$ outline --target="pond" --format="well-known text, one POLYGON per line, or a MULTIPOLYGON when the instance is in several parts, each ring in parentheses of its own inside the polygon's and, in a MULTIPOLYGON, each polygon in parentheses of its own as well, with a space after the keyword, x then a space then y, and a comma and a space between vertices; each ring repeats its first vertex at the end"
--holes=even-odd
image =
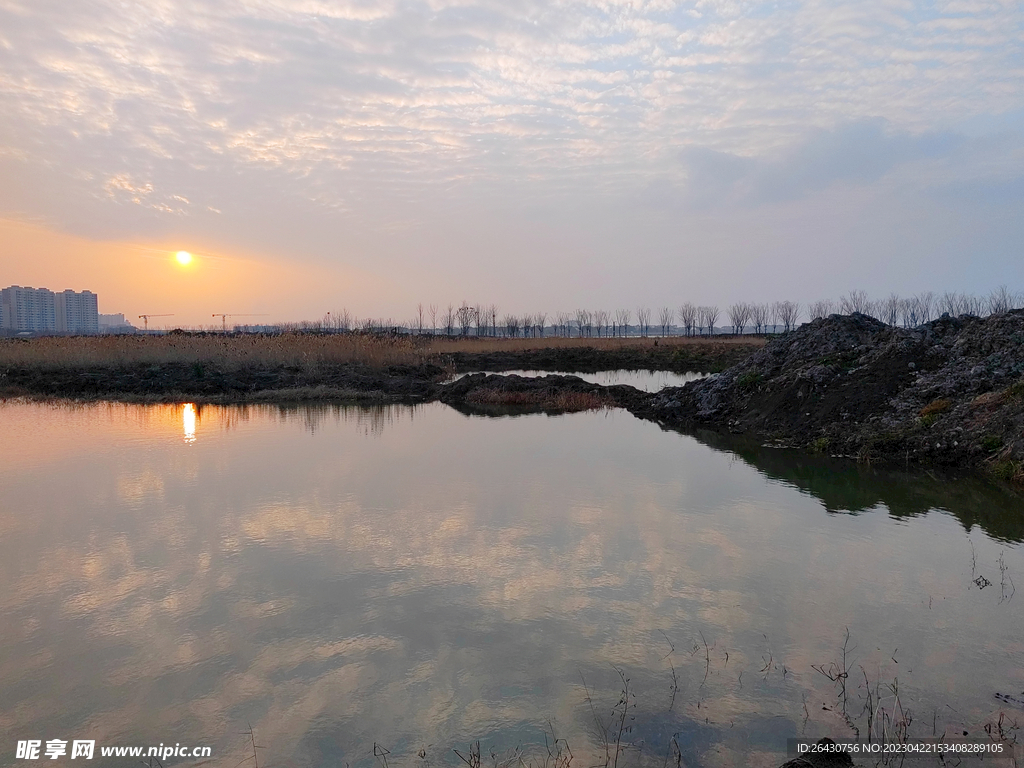
POLYGON ((1022 610, 1024 506, 1013 492, 969 478, 876 469, 737 442, 711 434, 681 435, 614 410, 553 417, 477 418, 434 404, 415 407, 322 407, 68 406, 10 402, 0 406, 0 696, 1 765, 14 764, 15 739, 95 739, 98 745, 209 744, 215 765, 235 766, 253 754, 247 727, 255 731, 260 766, 454 765, 478 739, 486 766, 516 759, 554 767, 544 742, 573 750, 572 766, 604 765, 617 740, 623 748, 618 765, 778 765, 786 758, 786 738, 853 735, 846 721, 866 733, 866 693, 872 691, 875 729, 888 716, 917 736, 966 731, 985 739, 984 724, 1024 722, 1022 610), (617 730, 624 686, 628 731, 617 730))

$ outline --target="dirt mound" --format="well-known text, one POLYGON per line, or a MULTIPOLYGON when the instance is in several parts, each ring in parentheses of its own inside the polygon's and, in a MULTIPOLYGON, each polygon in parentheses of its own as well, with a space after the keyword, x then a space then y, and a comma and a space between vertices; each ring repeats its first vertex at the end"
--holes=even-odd
POLYGON ((633 387, 622 385, 608 387, 588 382, 575 376, 553 375, 537 377, 524 377, 515 375, 472 374, 444 386, 439 397, 441 401, 463 412, 489 415, 531 413, 536 412, 556 413, 575 412, 645 401, 646 395, 633 387))
POLYGON ((715 378, 662 391, 636 413, 668 425, 706 424, 834 454, 899 461, 984 466, 1005 477, 1024 476, 1024 309, 988 318, 946 316, 915 329, 892 328, 866 315, 833 316, 810 323, 778 339, 715 378))

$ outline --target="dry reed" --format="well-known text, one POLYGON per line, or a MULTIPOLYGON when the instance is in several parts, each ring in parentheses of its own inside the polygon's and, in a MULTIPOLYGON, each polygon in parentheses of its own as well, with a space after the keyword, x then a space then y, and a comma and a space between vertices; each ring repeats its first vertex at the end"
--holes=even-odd
POLYGON ((287 333, 278 335, 170 334, 163 335, 45 337, 30 339, 0 339, 0 368, 20 368, 44 370, 127 367, 137 365, 200 364, 227 370, 251 367, 296 366, 308 369, 323 364, 357 363, 377 367, 393 365, 416 365, 428 362, 443 363, 446 356, 457 353, 522 352, 535 349, 588 348, 609 351, 652 347, 656 341, 666 347, 709 347, 762 344, 764 340, 746 337, 698 338, 537 338, 523 339, 398 336, 362 334, 319 334, 287 333))
POLYGON ((0 340, 0 367, 11 367, 44 369, 114 368, 138 365, 164 365, 168 364, 209 365, 225 370, 253 367, 293 366, 308 368, 321 364, 357 363, 378 367, 402 364, 418 364, 424 362, 429 353, 408 338, 351 334, 322 335, 298 334, 236 336, 218 335, 168 334, 159 336, 45 337, 27 340, 0 340))

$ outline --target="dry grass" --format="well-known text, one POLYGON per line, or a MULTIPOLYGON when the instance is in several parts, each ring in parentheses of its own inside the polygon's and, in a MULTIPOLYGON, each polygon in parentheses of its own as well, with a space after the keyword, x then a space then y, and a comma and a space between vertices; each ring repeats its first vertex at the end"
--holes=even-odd
POLYGON ((937 415, 946 412, 952 407, 952 403, 948 399, 940 398, 935 400, 934 400, 922 408, 919 413, 920 416, 925 417, 937 415))
POLYGON ((448 338, 354 334, 317 335, 311 334, 253 335, 237 336, 213 334, 172 334, 157 336, 46 337, 31 339, 0 339, 0 367, 34 368, 46 370, 169 364, 209 365, 225 370, 256 366, 287 366, 314 367, 318 364, 359 363, 377 367, 438 361, 454 353, 520 352, 537 349, 574 348, 592 348, 609 351, 633 348, 652 348, 655 342, 667 348, 744 344, 763 345, 764 339, 746 337, 684 338, 547 338, 513 339, 489 338, 448 338))

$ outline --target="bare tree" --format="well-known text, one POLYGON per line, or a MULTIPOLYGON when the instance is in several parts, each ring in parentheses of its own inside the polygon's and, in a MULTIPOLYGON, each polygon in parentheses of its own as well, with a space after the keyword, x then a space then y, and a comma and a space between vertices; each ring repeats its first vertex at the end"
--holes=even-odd
POLYGON ((436 334, 437 304, 430 304, 428 308, 428 312, 430 317, 431 325, 431 336, 436 334))
POLYGON ((637 318, 641 336, 646 337, 649 332, 649 326, 651 314, 651 309, 644 307, 642 307, 637 309, 637 318))
POLYGON ((795 327, 800 315, 801 308, 799 303, 787 300, 778 303, 778 316, 784 327, 784 332, 788 332, 795 327))
POLYGON ((701 328, 707 328, 707 333, 709 336, 714 334, 714 330, 719 314, 719 308, 714 305, 702 306, 698 308, 698 323, 701 328))
POLYGON ((462 336, 467 336, 474 320, 474 308, 464 302, 458 309, 456 313, 457 318, 462 336))
POLYGON ((696 322, 696 307, 691 303, 688 302, 681 305, 678 310, 678 316, 680 325, 683 329, 685 336, 692 336, 696 322))
POLYGON ((869 310, 869 301, 867 293, 862 290, 854 290, 840 299, 840 306, 842 314, 865 313, 869 310))
POLYGON ((729 307, 728 312, 733 329, 734 335, 738 335, 742 333, 750 318, 752 309, 751 304, 744 302, 734 304, 729 307))
POLYGON ((619 335, 624 336, 628 335, 628 331, 631 314, 630 310, 626 309, 621 309, 616 311, 615 315, 618 328, 619 335))
POLYGON ((932 318, 934 309, 934 294, 930 291, 919 293, 917 299, 920 316, 920 324, 928 323, 932 318))
POLYGON ((834 313, 834 303, 830 300, 820 300, 811 303, 808 308, 809 319, 813 321, 819 319, 827 317, 834 313))
POLYGON ((332 329, 341 332, 341 331, 345 332, 349 331, 352 325, 352 316, 346 308, 343 308, 342 310, 331 315, 332 329))
POLYGON ((996 315, 1005 313, 1013 309, 1015 302, 1015 298, 1006 285, 1002 285, 991 292, 988 298, 988 306, 990 314, 996 315))
POLYGON ((985 300, 981 297, 970 295, 965 295, 965 312, 968 314, 980 317, 984 314, 985 300))
POLYGON ((669 307, 664 307, 659 310, 659 324, 661 328, 662 337, 667 337, 674 319, 675 311, 669 307))
POLYGON ((962 294, 950 291, 946 291, 938 300, 938 310, 952 317, 958 317, 963 313, 962 306, 962 294))
POLYGON ((517 338, 519 331, 519 319, 517 316, 510 314, 506 314, 503 319, 503 324, 507 337, 512 338, 517 338))
POLYGON ((455 324, 456 316, 456 310, 450 302, 447 307, 445 319, 446 325, 446 333, 449 337, 452 335, 455 324))
POLYGON ((582 338, 585 334, 590 321, 589 320, 590 313, 586 310, 582 309, 576 309, 574 317, 575 323, 578 336, 582 338))
POLYGON ((898 322, 900 314, 901 298, 895 293, 891 293, 887 298, 879 302, 879 319, 891 326, 895 327, 898 322))
POLYGON ((770 309, 768 304, 758 303, 751 305, 751 319, 754 325, 755 333, 759 335, 767 331, 767 327, 770 309))
POLYGON ((900 313, 902 325, 906 328, 911 328, 916 327, 919 323, 919 306, 916 297, 911 297, 900 300, 900 313))
POLYGON ((547 319, 546 313, 538 313, 535 317, 536 322, 538 331, 540 337, 544 337, 545 330, 545 326, 547 319))
POLYGON ((422 303, 417 304, 418 320, 418 334, 422 336, 424 324, 424 308, 422 303))

